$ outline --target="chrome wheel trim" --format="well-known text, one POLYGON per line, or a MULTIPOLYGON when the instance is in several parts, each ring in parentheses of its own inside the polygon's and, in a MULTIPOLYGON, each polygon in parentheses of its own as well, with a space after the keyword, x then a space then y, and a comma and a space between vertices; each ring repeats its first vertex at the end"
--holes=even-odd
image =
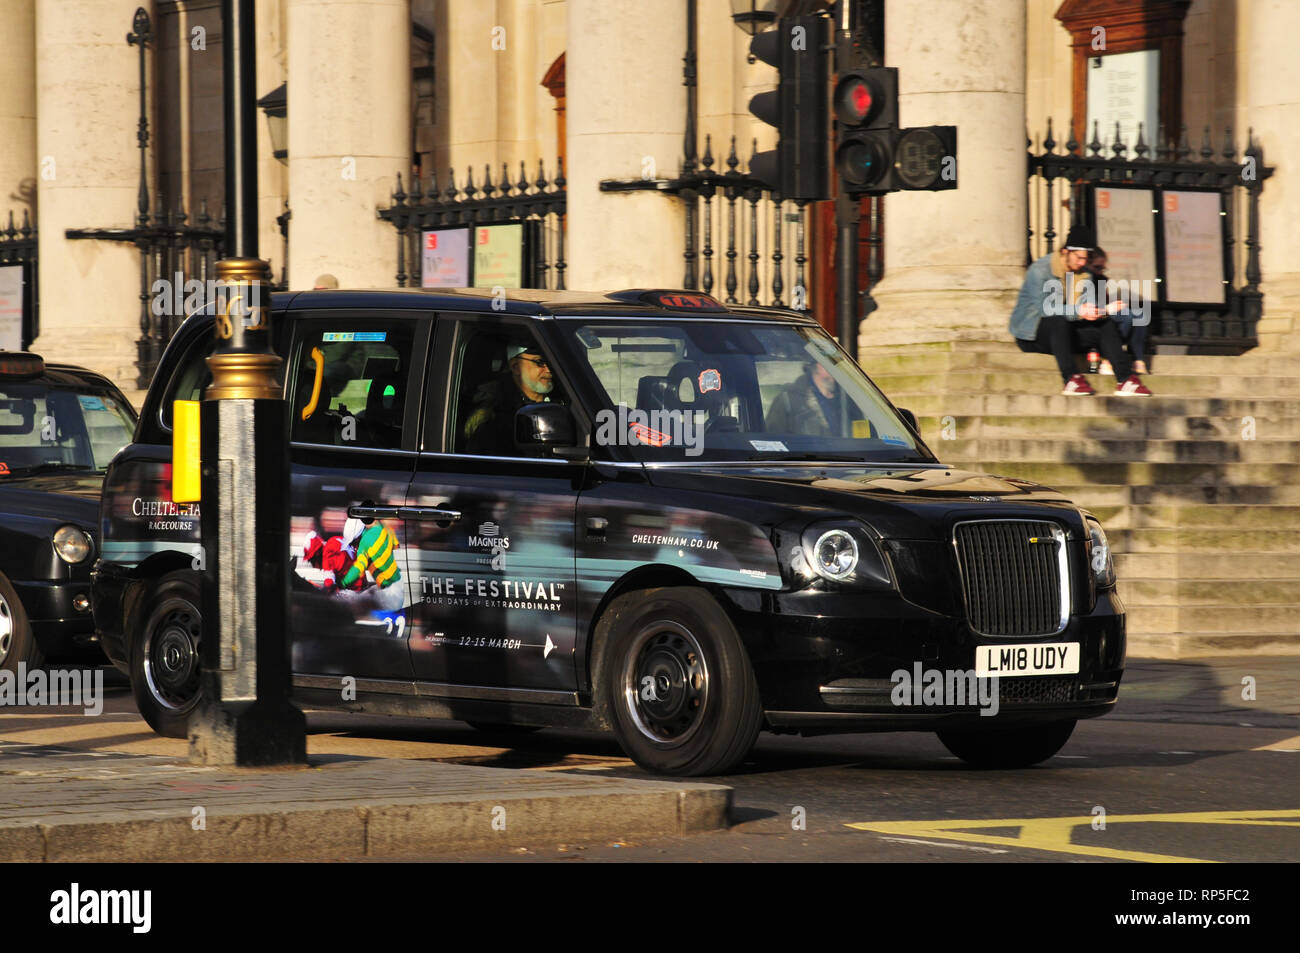
POLYGON ((14 640, 14 622, 10 606, 6 598, 0 593, 0 663, 4 662, 12 649, 14 640))
POLYGON ((184 712, 193 707, 199 696, 199 642, 201 634, 201 617, 197 608, 185 599, 174 598, 166 601, 150 618, 150 626, 141 649, 145 682, 151 698, 162 708, 176 712, 184 712))
POLYGON ((661 620, 645 625, 633 639, 622 659, 620 683, 624 710, 640 735, 658 747, 675 748, 686 744, 698 733, 708 710, 710 678, 706 657, 699 642, 691 631, 677 622, 661 620))

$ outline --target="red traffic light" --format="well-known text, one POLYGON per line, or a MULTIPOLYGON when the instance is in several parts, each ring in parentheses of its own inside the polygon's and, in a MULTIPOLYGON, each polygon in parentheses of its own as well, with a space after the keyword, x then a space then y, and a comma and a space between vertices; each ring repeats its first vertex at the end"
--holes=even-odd
POLYGON ((897 125, 897 69, 890 67, 872 67, 848 70, 842 73, 834 90, 833 105, 835 117, 842 126, 852 128, 873 128, 897 125))
POLYGON ((873 96, 868 84, 855 77, 848 85, 845 94, 846 104, 851 114, 848 120, 860 124, 870 112, 873 101, 873 96))

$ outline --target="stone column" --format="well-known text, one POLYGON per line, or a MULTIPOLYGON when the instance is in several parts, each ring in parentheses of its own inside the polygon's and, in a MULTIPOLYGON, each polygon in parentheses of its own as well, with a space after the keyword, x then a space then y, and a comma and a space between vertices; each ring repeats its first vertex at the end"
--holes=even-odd
POLYGON ((0 143, 4 144, 0 151, 0 228, 7 228, 9 210, 15 212, 15 224, 21 226, 23 209, 30 211, 38 174, 37 157, 35 13, 35 0, 12 0, 5 5, 3 16, 4 29, 0 31, 0 143))
MULTIPOLYGON (((1277 168, 1273 176, 1265 181, 1260 201, 1260 259, 1265 310, 1258 329, 1263 349, 1300 352, 1294 333, 1300 326, 1300 266, 1294 252, 1295 223, 1300 217, 1300 179, 1295 171, 1300 153, 1300 103, 1295 88, 1294 43, 1287 40, 1300 28, 1300 6, 1288 0, 1252 0, 1249 10, 1248 34, 1244 62, 1249 108, 1249 122, 1263 148, 1265 164, 1277 168)), ((1244 130, 1234 130, 1241 149, 1245 142, 1244 130)))
MULTIPOLYGON (((287 198, 288 167, 275 157, 265 114, 259 109, 257 134, 258 150, 258 179, 259 253, 261 258, 272 263, 273 280, 278 281, 285 266, 282 237, 276 219, 284 210, 284 203, 287 198)), ((285 12, 282 0, 261 0, 255 8, 257 69, 256 93, 260 99, 286 81, 285 12)))
POLYGON ((47 359, 84 364, 112 378, 129 395, 135 390, 137 343, 140 333, 140 254, 133 244, 65 238, 67 228, 125 227, 134 225, 139 181, 139 156, 135 132, 138 116, 138 48, 125 43, 135 5, 92 0, 37 0, 35 39, 39 176, 40 334, 32 348, 47 359))
POLYGON ((901 0, 886 0, 886 65, 899 67, 899 107, 902 126, 958 125, 958 189, 949 191, 893 193, 885 199, 885 276, 873 294, 880 307, 861 326, 860 346, 982 339, 1007 339, 1007 323, 1024 273, 1026 190, 1025 155, 1025 0, 988 0, 973 4, 951 4, 951 13, 936 18, 931 5, 901 0))
POLYGON ((641 0, 568 0, 567 101, 568 287, 600 291, 636 287, 680 287, 683 278, 684 212, 679 200, 650 191, 601 193, 598 184, 604 179, 675 177, 680 168, 686 97, 682 81, 682 60, 686 44, 686 11, 684 3, 656 4, 651 17, 641 0))
POLYGON ((398 171, 408 189, 411 164, 410 69, 411 20, 408 0, 287 0, 289 197, 292 208, 289 275, 291 289, 310 288, 318 274, 333 273, 341 287, 393 287, 397 269, 395 229, 375 216, 378 208, 388 206, 398 171))

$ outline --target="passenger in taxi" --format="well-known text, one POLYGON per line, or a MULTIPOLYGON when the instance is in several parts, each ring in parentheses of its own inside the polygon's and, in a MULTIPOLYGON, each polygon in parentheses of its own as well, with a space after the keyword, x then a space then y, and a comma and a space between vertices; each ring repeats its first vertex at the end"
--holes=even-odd
POLYGON ((799 378, 788 385, 774 398, 766 416, 767 432, 801 434, 815 436, 839 435, 840 429, 839 393, 838 386, 829 371, 819 363, 808 362, 799 378))
POLYGON ((502 374, 480 385, 474 396, 473 407, 466 419, 463 430, 464 446, 468 452, 509 456, 517 455, 514 443, 514 416, 517 410, 531 404, 563 399, 554 395, 555 384, 551 368, 537 346, 531 343, 515 343, 506 347, 508 374, 502 374))

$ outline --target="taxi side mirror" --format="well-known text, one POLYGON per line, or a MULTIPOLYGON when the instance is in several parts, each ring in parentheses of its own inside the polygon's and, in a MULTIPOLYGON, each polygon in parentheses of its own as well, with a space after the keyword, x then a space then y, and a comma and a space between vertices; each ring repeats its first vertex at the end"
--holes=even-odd
POLYGON ((555 403, 538 403, 524 406, 516 412, 514 420, 516 450, 531 456, 540 451, 545 455, 574 459, 586 459, 587 448, 577 446, 576 430, 572 414, 568 407, 555 403))
POLYGON ((899 414, 910 427, 915 434, 919 435, 920 431, 918 421, 915 415, 911 410, 904 408, 897 408, 899 414))

